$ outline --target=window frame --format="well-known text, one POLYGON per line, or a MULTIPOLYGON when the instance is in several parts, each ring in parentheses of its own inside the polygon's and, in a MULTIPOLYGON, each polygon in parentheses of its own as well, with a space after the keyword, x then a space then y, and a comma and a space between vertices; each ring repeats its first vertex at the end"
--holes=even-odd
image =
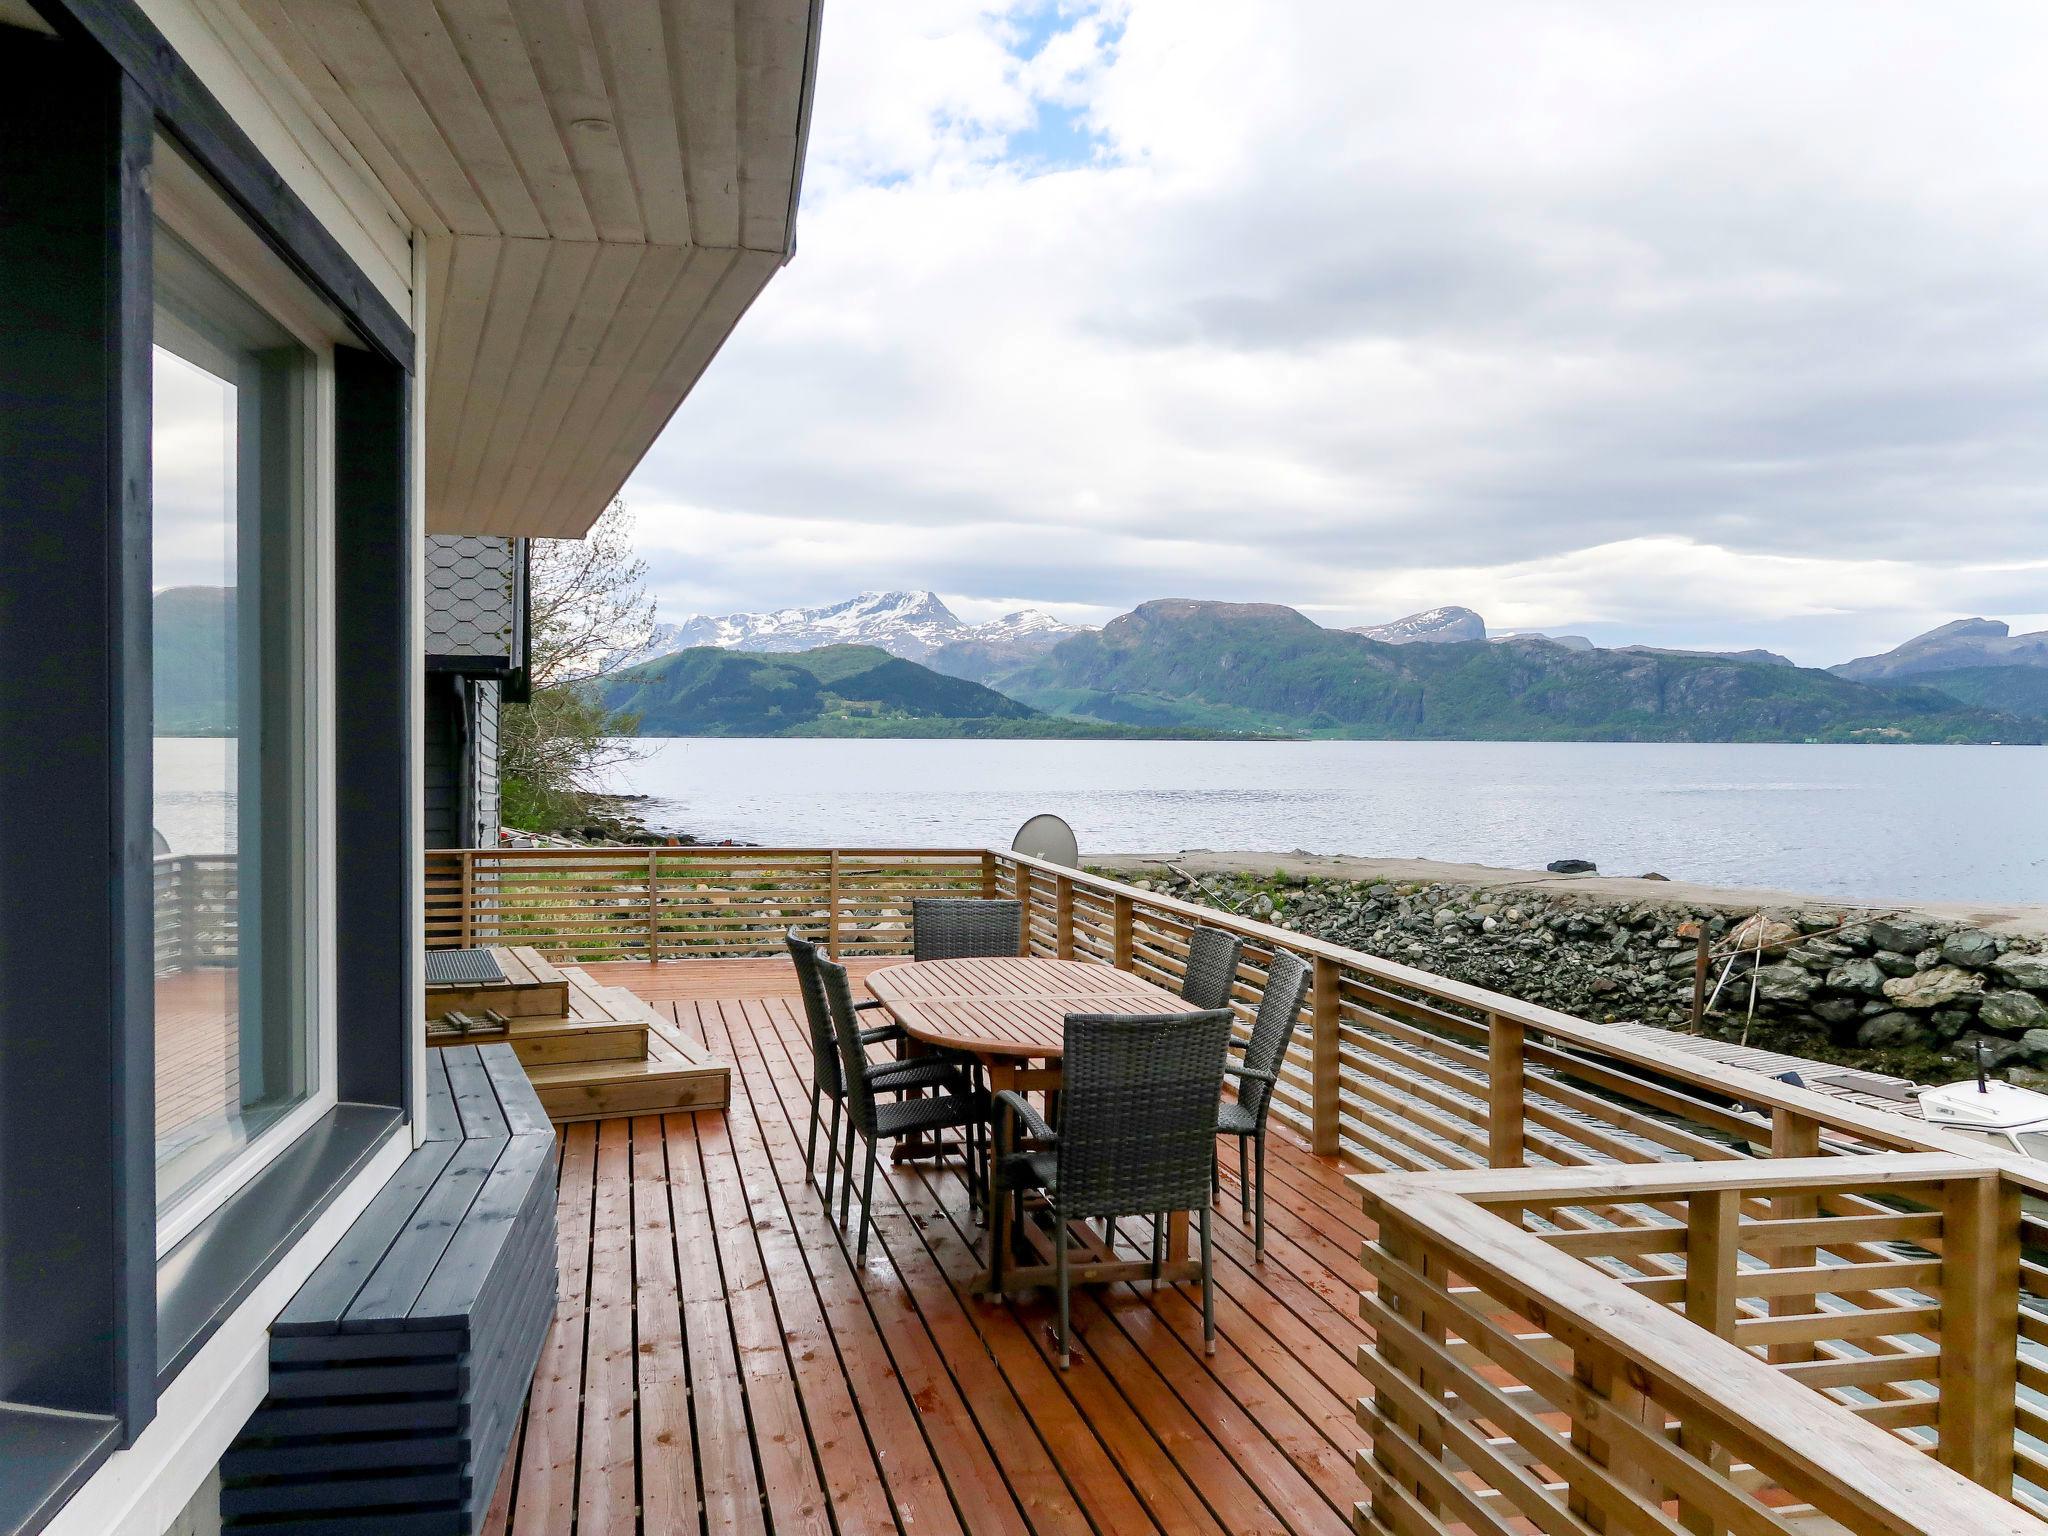
MULTIPOLYGON (((288 684, 295 705, 286 726, 299 773, 295 803, 286 808, 293 855, 292 926, 284 937, 310 1079, 306 1095, 158 1213, 156 1252, 160 1260, 336 1106, 337 1049, 334 960, 334 567, 336 455, 335 348, 349 339, 343 324, 263 246, 252 228, 204 179, 204 172, 160 136, 153 161, 153 212, 159 221, 257 309, 306 349, 308 361, 296 428, 304 448, 296 457, 290 521, 294 669, 288 684)), ((273 938, 266 930, 262 941, 266 955, 273 938)))

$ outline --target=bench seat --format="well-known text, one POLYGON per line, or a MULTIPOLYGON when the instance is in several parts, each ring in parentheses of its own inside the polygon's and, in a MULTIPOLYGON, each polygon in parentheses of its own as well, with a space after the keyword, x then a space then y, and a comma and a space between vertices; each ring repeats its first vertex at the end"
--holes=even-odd
POLYGON ((420 1102, 424 1139, 271 1325, 269 1393, 222 1461, 222 1527, 309 1536, 375 1532, 383 1536, 468 1536, 490 1504, 556 1304, 555 1134, 510 1046, 453 1046, 427 1053, 428 1087, 420 1102))

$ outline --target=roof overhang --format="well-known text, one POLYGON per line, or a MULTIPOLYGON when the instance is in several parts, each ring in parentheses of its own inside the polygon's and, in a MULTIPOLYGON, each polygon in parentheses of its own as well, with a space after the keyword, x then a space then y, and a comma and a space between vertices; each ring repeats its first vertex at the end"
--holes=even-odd
POLYGON ((792 252, 823 0, 487 0, 455 7, 398 0, 247 0, 249 14, 307 93, 414 226, 425 250, 426 519, 432 531, 573 538, 585 533, 639 462, 755 297, 792 252))

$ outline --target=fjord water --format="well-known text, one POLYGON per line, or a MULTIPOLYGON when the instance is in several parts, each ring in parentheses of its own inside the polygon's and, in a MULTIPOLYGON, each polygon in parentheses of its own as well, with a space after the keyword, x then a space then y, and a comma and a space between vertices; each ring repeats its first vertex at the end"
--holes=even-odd
POLYGON ((1084 853, 1265 849, 1426 858, 1535 869, 1558 857, 1589 857, 1607 874, 1662 873, 1676 879, 1883 900, 2048 901, 2048 752, 2040 748, 1447 742, 1120 742, 666 738, 637 743, 646 755, 617 774, 616 789, 656 797, 649 822, 706 838, 789 845, 1005 845, 1027 815, 1051 810, 1074 825, 1084 853))

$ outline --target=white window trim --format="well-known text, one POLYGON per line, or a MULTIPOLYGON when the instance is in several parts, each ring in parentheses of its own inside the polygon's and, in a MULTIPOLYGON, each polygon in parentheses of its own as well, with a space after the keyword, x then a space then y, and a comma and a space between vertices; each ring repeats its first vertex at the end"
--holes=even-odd
MULTIPOLYGON (((337 1105, 337 1074, 334 735, 334 367, 332 346, 324 338, 299 332, 314 356, 304 427, 307 442, 300 502, 305 520, 298 577, 304 599, 299 606, 302 709, 297 747, 307 769, 296 832, 308 855, 304 863, 303 926, 292 938, 302 990, 301 1007, 311 1030, 309 1095, 157 1218, 157 1257, 162 1258, 337 1105)), ((174 225, 182 236, 192 214, 186 207, 174 225)), ((222 272, 239 285, 244 274, 231 265, 222 272)))

